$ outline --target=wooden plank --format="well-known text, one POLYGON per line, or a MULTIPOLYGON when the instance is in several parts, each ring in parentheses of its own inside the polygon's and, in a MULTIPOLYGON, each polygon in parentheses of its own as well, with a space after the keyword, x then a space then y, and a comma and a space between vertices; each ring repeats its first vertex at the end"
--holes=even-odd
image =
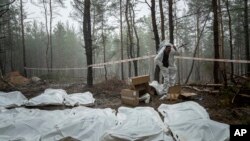
POLYGON ((147 83, 151 80, 150 79, 149 75, 142 75, 144 76, 139 76, 130 78, 131 82, 131 84, 135 86, 140 84, 147 83))
POLYGON ((181 97, 182 96, 186 98, 198 95, 195 93, 181 93, 181 97))

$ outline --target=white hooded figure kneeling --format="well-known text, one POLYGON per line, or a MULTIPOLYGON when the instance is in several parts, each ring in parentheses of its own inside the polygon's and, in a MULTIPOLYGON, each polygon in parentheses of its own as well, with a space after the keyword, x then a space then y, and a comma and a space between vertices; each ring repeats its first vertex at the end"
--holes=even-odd
POLYGON ((168 92, 169 87, 174 86, 176 81, 176 74, 177 72, 176 61, 174 57, 175 55, 179 55, 179 54, 176 47, 173 44, 169 43, 165 40, 161 42, 159 46, 160 48, 155 58, 154 57, 155 64, 159 66, 160 69, 164 79, 163 88, 160 92, 161 95, 164 95, 159 99, 165 99, 168 92))

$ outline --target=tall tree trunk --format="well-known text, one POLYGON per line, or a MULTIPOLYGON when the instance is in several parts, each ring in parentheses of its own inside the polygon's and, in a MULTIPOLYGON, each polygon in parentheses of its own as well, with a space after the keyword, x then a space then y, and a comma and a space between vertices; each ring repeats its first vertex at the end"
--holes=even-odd
POLYGON ((21 14, 20 12, 21 16, 21 26, 22 38, 22 42, 23 56, 23 66, 24 76, 27 77, 26 66, 26 50, 25 43, 25 39, 24 35, 25 37, 24 32, 24 24, 23 9, 23 2, 24 1, 20 0, 20 10, 21 14))
MULTIPOLYGON (((229 22, 228 20, 229 33, 229 37, 230 51, 230 58, 232 61, 233 57, 233 47, 232 32, 232 25, 231 21, 232 23, 231 16, 229 9, 229 0, 226 0, 226 7, 228 16, 229 20, 228 18, 229 22)), ((234 79, 233 75, 234 77, 234 65, 235 64, 231 63, 231 71, 230 78, 232 82, 235 82, 234 79)))
POLYGON ((50 64, 50 68, 52 73, 53 63, 53 53, 52 38, 52 23, 53 17, 52 0, 49 1, 50 13, 50 27, 49 36, 50 42, 49 40, 50 44, 50 54, 51 52, 50 57, 50 62, 51 60, 50 64))
MULTIPOLYGON (((220 44, 219 42, 220 46, 219 44, 220 49, 220 53, 221 57, 219 57, 224 59, 225 58, 224 53, 224 30, 223 21, 221 4, 221 0, 218 0, 219 17, 219 21, 220 25, 219 30, 221 34, 220 35, 220 44)), ((227 79, 226 66, 225 62, 221 63, 220 64, 220 71, 222 75, 224 81, 224 85, 227 86, 227 79)))
POLYGON ((164 28, 165 24, 164 18, 163 7, 162 0, 159 0, 160 13, 161 21, 161 39, 162 41, 165 40, 165 26, 164 28))
MULTIPOLYGON (((132 23, 135 35, 137 41, 136 42, 136 57, 139 57, 140 55, 140 42, 138 34, 136 25, 134 24, 136 24, 135 21, 135 12, 133 7, 131 4, 131 9, 133 13, 132 19, 132 23)), ((135 76, 138 76, 138 61, 134 61, 135 71, 135 76)))
MULTIPOLYGON (((217 0, 212 0, 213 14, 214 12, 213 22, 213 26, 214 42, 214 57, 215 59, 219 59, 220 58, 219 51, 219 32, 218 17, 218 7, 217 0)), ((219 74, 219 62, 214 62, 213 77, 214 75, 214 83, 216 84, 220 83, 219 74)))
POLYGON ((49 55, 48 57, 49 53, 48 55, 49 51, 50 40, 49 36, 48 21, 47 13, 48 13, 46 4, 46 0, 43 0, 44 15, 45 17, 45 27, 47 36, 46 51, 46 65, 49 73, 49 57, 48 59, 49 55))
MULTIPOLYGON (((130 1, 130 0, 129 1, 129 4, 128 2, 129 7, 127 8, 129 8, 128 12, 129 10, 129 15, 130 31, 130 35, 129 33, 130 37, 129 35, 130 43, 130 54, 131 58, 135 58, 136 55, 135 54, 134 38, 134 30, 133 28, 134 26, 132 12, 132 7, 133 7, 131 2, 130 1)), ((137 60, 133 61, 134 69, 134 76, 138 76, 138 70, 137 61, 135 61, 137 60)))
POLYGON ((169 8, 169 32, 170 36, 169 34, 170 38, 170 43, 174 44, 174 29, 173 14, 173 0, 168 0, 169 8))
MULTIPOLYGON (((94 47, 95 45, 96 37, 95 33, 96 33, 95 29, 96 31, 96 8, 94 4, 93 9, 93 16, 92 14, 93 19, 93 23, 92 26, 93 24, 92 29, 92 39, 94 42, 94 47)), ((93 50, 93 64, 97 63, 97 59, 98 60, 97 58, 98 57, 97 53, 98 55, 97 50, 95 47, 93 50)), ((93 69, 93 78, 95 79, 97 75, 97 72, 96 74, 97 70, 95 69, 93 69)))
MULTIPOLYGON (((248 0, 244 0, 244 23, 245 39, 245 44, 246 56, 246 60, 250 60, 249 47, 249 34, 248 19, 248 0)), ((247 64, 247 76, 250 76, 250 64, 247 64)))
MULTIPOLYGON (((93 61, 92 54, 92 45, 91 28, 91 23, 90 8, 91 4, 90 0, 85 0, 84 3, 84 15, 83 26, 83 30, 85 45, 86 54, 87 62, 87 66, 92 65, 93 61)), ((87 78, 87 85, 89 86, 93 86, 93 74, 92 67, 88 67, 87 78)))
MULTIPOLYGON (((129 51, 128 49, 129 53, 129 57, 131 58, 134 58, 133 47, 133 36, 131 30, 132 29, 131 26, 130 19, 132 18, 131 15, 130 4, 130 0, 127 0, 126 3, 126 7, 125 14, 127 25, 128 31, 127 35, 128 33, 128 41, 129 41, 128 45, 129 51), (129 16, 130 14, 130 18, 129 20, 129 16)), ((136 63, 134 62, 133 61, 135 72, 136 74, 136 63)), ((131 69, 131 64, 129 64, 129 69, 131 69)))
POLYGON ((11 71, 14 71, 13 61, 12 57, 13 59, 13 35, 11 31, 11 19, 10 21, 11 17, 11 15, 12 14, 8 13, 8 19, 9 17, 8 24, 8 38, 9 36, 8 40, 10 47, 10 65, 11 71))
MULTIPOLYGON (((102 19, 102 37, 103 51, 103 61, 105 64, 106 60, 106 38, 104 34, 104 14, 103 12, 102 19)), ((105 77, 106 82, 107 80, 107 70, 106 65, 104 65, 105 77)))
MULTIPOLYGON (((151 8, 150 6, 151 10, 152 24, 154 36, 155 42, 156 53, 158 51, 160 42, 158 31, 156 21, 155 5, 155 0, 151 0, 151 8)), ((155 69, 154 76, 154 80, 158 81, 159 83, 160 69, 158 65, 157 64, 155 69)))
MULTIPOLYGON (((197 30, 196 32, 197 36, 197 42, 196 40, 197 48, 197 57, 200 57, 200 38, 199 40, 200 32, 200 6, 197 10, 197 17, 196 18, 197 22, 196 20, 197 24, 197 28, 196 26, 197 30)), ((198 60, 196 63, 196 81, 199 82, 200 82, 200 63, 198 60)))
MULTIPOLYGON (((207 16, 204 24, 201 31, 200 32, 199 34, 198 32, 199 36, 197 38, 197 42, 194 52, 193 57, 197 56, 196 55, 197 50, 200 43, 200 39, 201 39, 203 33, 206 26, 207 20, 208 22, 209 12, 207 16)), ((194 60, 193 60, 191 65, 191 69, 190 69, 189 73, 185 82, 185 84, 187 84, 189 80, 193 70, 194 64, 194 60)))
MULTIPOLYGON (((177 61, 177 69, 178 67, 177 72, 178 80, 178 84, 181 84, 181 79, 182 77, 181 72, 182 68, 181 70, 181 63, 179 58, 177 61)), ((175 2, 174 7, 174 16, 177 17, 177 12, 178 12, 177 10, 177 6, 176 2, 178 2, 174 0, 174 4, 175 2)), ((176 30, 174 31, 176 36, 177 34, 178 36, 177 32, 178 34, 178 22, 176 19, 174 23, 175 23, 176 30)), ((177 35, 176 38, 176 43, 179 44, 179 39, 177 35)))
MULTIPOLYGON (((123 27, 122 12, 122 0, 120 0, 120 37, 121 43, 120 41, 121 47, 121 60, 123 60, 124 59, 123 54, 123 27)), ((124 80, 124 66, 122 62, 121 65, 121 79, 124 80)))
POLYGON ((1 76, 0 77, 4 75, 5 75, 3 64, 3 60, 1 56, 0 59, 0 68, 1 76))
MULTIPOLYGON (((129 49, 130 51, 129 44, 129 37, 127 33, 126 44, 127 42, 126 46, 128 46, 126 48, 127 58, 132 58, 130 57, 130 53, 129 49)), ((129 77, 133 76, 131 74, 131 63, 129 60, 128 65, 128 77, 129 77)), ((126 15, 125 16, 126 18, 126 15)))

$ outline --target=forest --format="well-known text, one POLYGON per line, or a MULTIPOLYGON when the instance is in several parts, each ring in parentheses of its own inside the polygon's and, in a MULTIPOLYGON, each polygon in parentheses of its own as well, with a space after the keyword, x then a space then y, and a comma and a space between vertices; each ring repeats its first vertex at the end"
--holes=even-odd
MULTIPOLYGON (((83 78, 88 85, 93 85, 93 82, 110 78, 115 77, 124 80, 130 77, 149 73, 152 79, 159 80, 159 70, 154 70, 154 65, 152 59, 131 61, 98 67, 88 67, 89 65, 108 62, 116 60, 121 60, 134 58, 156 54, 159 47, 160 41, 167 39, 170 42, 178 46, 183 46, 179 48, 181 56, 235 60, 249 60, 249 51, 248 0, 236 1, 225 0, 213 1, 200 1, 196 0, 182 1, 153 1, 136 1, 132 0, 122 1, 103 1, 93 0, 88 3, 84 1, 76 0, 68 2, 61 0, 52 1, 48 0, 28 1, 3 0, 1 3, 1 26, 0 30, 1 34, 0 40, 1 44, 1 76, 12 71, 19 71, 25 76, 31 77, 36 76, 48 78, 83 78), (56 17, 63 16, 56 11, 68 7, 72 8, 70 13, 66 22, 56 21, 56 17), (32 19, 29 18, 29 8, 24 5, 33 5, 41 12, 40 21, 36 18, 32 19), (84 11, 87 3, 90 7, 88 11, 84 11), (75 21, 75 25, 69 24, 69 21, 75 21)), ((234 81, 235 76, 247 76, 250 70, 250 66, 249 62, 245 63, 215 62, 184 60, 179 59, 178 62, 178 84, 199 83, 213 83, 217 84, 221 83, 226 84, 234 81)))
MULTIPOLYGON (((58 110, 73 110, 80 107, 81 111, 76 110, 79 114, 88 110, 81 109, 81 98, 85 96, 92 102, 82 104, 92 108, 93 112, 87 113, 92 117, 96 111, 98 116, 103 115, 96 108, 111 108, 126 115, 126 110, 132 110, 122 107, 128 103, 124 102, 123 95, 135 94, 137 103, 129 106, 137 110, 141 115, 150 113, 146 112, 135 106, 149 107, 157 111, 162 115, 159 119, 167 118, 163 105, 182 104, 189 108, 193 106, 192 110, 205 111, 204 117, 223 123, 223 125, 218 125, 209 121, 209 126, 223 133, 210 140, 219 140, 224 141, 229 140, 228 126, 234 124, 250 124, 250 109, 249 105, 250 95, 250 42, 249 29, 250 1, 246 0, 118 0, 0 0, 0 116, 5 117, 5 113, 1 111, 1 107, 7 108, 28 107, 33 110, 37 108, 41 110, 51 110, 57 114, 58 110), (169 46, 178 53, 172 59, 169 52, 167 56, 167 70, 168 76, 164 75, 166 71, 164 62, 166 50, 169 46), (48 104, 52 97, 47 102, 40 98, 44 95, 49 96, 61 96, 62 101, 48 104), (13 99, 23 97, 24 102, 19 105, 15 102, 5 106, 6 97, 13 99), (164 47, 164 54, 161 61, 162 67, 155 60, 164 47), (171 76, 171 59, 175 60, 174 69, 176 77, 171 76), (159 93, 161 87, 169 92, 164 92, 163 96, 169 96, 164 101, 159 93), (137 79, 141 81, 147 81, 142 83, 136 82, 137 79), (140 90, 145 90, 142 97, 140 90), (175 87, 178 91, 173 93, 175 87), (178 98, 173 98, 176 93, 178 98), (201 107, 196 107, 197 102, 201 107), (173 86, 170 81, 174 82, 173 86)), ((121 130, 115 130, 97 139, 87 138, 91 140, 116 140, 112 134, 121 130)), ((143 125, 152 120, 148 119, 140 125, 133 125, 143 131, 143 125)), ((41 134, 41 140, 50 140, 49 135, 41 134)), ((203 138, 198 140, 204 140, 211 136, 207 131, 203 138)), ((84 139, 69 133, 70 137, 80 140, 84 139)), ((176 135, 189 137, 184 131, 176 135)), ((16 137, 27 134, 23 131, 16 135, 16 137)), ((73 122, 80 122, 77 116, 73 122)), ((72 123, 65 120, 61 123, 72 123)), ((17 139, 9 136, 9 140, 17 139)), ((4 122, 0 118, 0 125, 4 122)), ((35 140, 33 137, 26 140, 35 140)), ((190 141, 195 140, 190 136, 190 141)), ((180 115, 185 119, 190 119, 180 115)), ((12 130, 20 131, 16 128, 12 130)))

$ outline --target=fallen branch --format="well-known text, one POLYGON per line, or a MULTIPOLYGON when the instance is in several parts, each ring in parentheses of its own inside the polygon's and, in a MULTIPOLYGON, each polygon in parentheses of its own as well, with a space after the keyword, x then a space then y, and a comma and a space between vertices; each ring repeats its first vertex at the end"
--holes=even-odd
POLYGON ((194 86, 207 87, 222 87, 224 85, 222 84, 187 84, 190 86, 194 86))
POLYGON ((188 86, 182 86, 182 88, 188 88, 194 90, 198 92, 204 93, 215 94, 219 93, 219 91, 217 90, 212 90, 214 91, 208 90, 202 90, 196 87, 188 86))
MULTIPOLYGON (((205 87, 224 87, 224 84, 187 84, 188 86, 192 86, 205 87)), ((227 85, 230 86, 235 86, 233 85, 227 85)))

